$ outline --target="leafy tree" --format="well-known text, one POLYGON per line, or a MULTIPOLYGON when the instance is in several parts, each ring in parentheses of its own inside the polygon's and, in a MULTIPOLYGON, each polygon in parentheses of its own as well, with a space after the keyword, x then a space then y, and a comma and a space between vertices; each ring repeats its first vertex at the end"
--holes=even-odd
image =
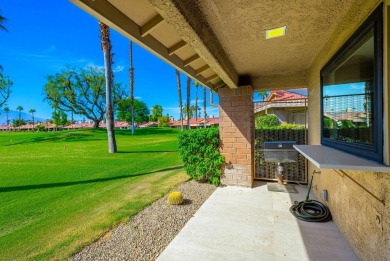
POLYGON ((269 94, 269 91, 260 91, 258 94, 261 101, 265 101, 269 94))
POLYGON ((180 74, 179 70, 176 69, 176 75, 178 87, 178 91, 179 105, 180 115, 179 113, 181 125, 181 130, 183 130, 183 113, 182 100, 181 89, 180 74))
POLYGON ((60 110, 55 110, 52 114, 52 120, 56 127, 57 128, 59 126, 63 126, 67 125, 68 122, 67 115, 66 113, 60 110))
MULTIPOLYGON (((59 109, 65 112, 72 112, 76 114, 82 115, 94 122, 94 127, 98 129, 99 122, 103 120, 106 108, 105 101, 106 92, 105 89, 105 77, 103 71, 95 67, 90 67, 86 69, 78 69, 67 67, 60 73, 47 76, 47 82, 44 88, 46 99, 51 106, 56 109, 59 109)), ((114 96, 114 104, 124 95, 120 84, 114 84, 113 94, 114 96)))
POLYGON ((117 148, 115 136, 115 129, 113 101, 113 96, 112 92, 114 81, 114 76, 112 68, 113 61, 112 60, 112 48, 110 38, 110 31, 109 27, 105 24, 99 21, 101 42, 101 46, 103 51, 104 61, 106 89, 106 126, 108 138, 108 149, 111 154, 117 152, 117 148))
POLYGON ((23 111, 23 107, 21 106, 17 106, 16 110, 19 111, 19 123, 18 128, 19 126, 19 132, 20 130, 20 126, 24 124, 20 124, 21 122, 21 112, 23 111))
POLYGON ((9 97, 11 92, 11 88, 13 84, 13 83, 9 78, 8 76, 3 74, 2 69, 0 66, 0 109, 4 103, 5 104, 9 97))
POLYGON ((130 56, 130 67, 129 71, 130 75, 130 95, 131 103, 130 101, 131 119, 131 124, 132 134, 133 136, 135 132, 134 120, 134 76, 133 57, 133 43, 134 42, 130 41, 130 46, 129 50, 130 56))
MULTIPOLYGON (((148 121, 150 112, 147 106, 144 102, 134 99, 134 121, 137 123, 147 122, 148 121)), ((131 111, 129 110, 130 106, 130 98, 119 100, 117 117, 119 120, 123 120, 129 123, 131 122, 132 118, 131 111)))
POLYGON ((198 110, 194 105, 187 106, 187 103, 186 103, 183 109, 183 112, 184 116, 188 118, 189 119, 194 118, 197 113, 197 112, 200 108, 198 106, 198 110))
POLYGON ((256 117, 255 122, 256 129, 260 129, 265 128, 277 126, 279 125, 278 117, 276 115, 272 114, 267 114, 269 115, 263 115, 256 117))
POLYGON ((150 117, 150 121, 157 121, 159 117, 162 117, 163 113, 163 109, 161 105, 153 105, 151 115, 150 117))
POLYGON ((2 30, 8 32, 7 28, 3 25, 7 20, 7 18, 6 18, 0 14, 0 30, 2 30))
POLYGON ((45 130, 45 126, 43 124, 39 124, 35 126, 35 129, 40 132, 40 131, 44 131, 45 130))
POLYGON ((330 129, 334 128, 334 123, 332 119, 328 117, 324 117, 323 119, 324 123, 324 129, 330 129))
POLYGON ((34 128, 34 113, 37 111, 34 109, 30 109, 29 112, 32 116, 32 120, 33 130, 34 128))
POLYGON ((19 127, 19 132, 20 130, 20 126, 27 124, 25 123, 27 122, 23 119, 15 119, 14 121, 13 119, 12 126, 15 127, 19 127))
POLYGON ((162 116, 158 117, 158 126, 161 127, 168 127, 170 126, 169 122, 170 124, 170 120, 169 115, 165 115, 167 116, 162 116))

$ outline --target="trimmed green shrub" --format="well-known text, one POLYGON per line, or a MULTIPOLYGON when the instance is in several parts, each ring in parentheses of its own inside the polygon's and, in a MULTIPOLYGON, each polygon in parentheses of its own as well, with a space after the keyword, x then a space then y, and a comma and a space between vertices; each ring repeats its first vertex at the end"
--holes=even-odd
POLYGON ((259 130, 300 130, 305 129, 305 127, 304 125, 300 125, 288 123, 284 123, 277 126, 267 126, 260 128, 256 128, 259 130))
POLYGON ((179 152, 184 164, 187 174, 194 180, 205 182, 207 181, 217 186, 220 182, 220 176, 222 173, 221 166, 224 162, 224 158, 220 154, 219 148, 222 146, 219 137, 219 129, 214 127, 210 128, 196 129, 185 131, 179 134, 179 152))
POLYGON ((279 124, 278 118, 276 115, 272 114, 265 114, 267 115, 263 115, 256 117, 255 122, 256 129, 262 129, 264 128, 278 126, 279 124))

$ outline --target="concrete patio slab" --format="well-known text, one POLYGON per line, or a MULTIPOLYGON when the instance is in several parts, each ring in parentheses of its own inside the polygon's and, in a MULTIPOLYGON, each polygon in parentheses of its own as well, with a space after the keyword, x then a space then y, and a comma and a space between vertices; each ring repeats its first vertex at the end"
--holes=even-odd
MULTIPOLYGON (((299 221, 289 212, 289 208, 295 200, 303 201, 307 193, 307 186, 296 186, 298 194, 267 191, 266 182, 256 182, 254 189, 235 187, 219 187, 202 206, 194 216, 185 226, 158 258, 159 261, 190 260, 359 260, 333 222, 321 223, 312 223, 299 221)), ((312 194, 310 198, 316 198, 312 194)))

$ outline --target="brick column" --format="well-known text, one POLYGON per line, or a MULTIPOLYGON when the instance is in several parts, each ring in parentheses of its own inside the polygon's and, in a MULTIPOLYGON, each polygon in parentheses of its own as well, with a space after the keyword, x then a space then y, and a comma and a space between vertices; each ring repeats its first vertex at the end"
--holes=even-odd
POLYGON ((237 89, 224 88, 218 90, 220 107, 219 112, 219 124, 220 136, 222 143, 221 153, 225 158, 225 163, 222 168, 223 172, 221 179, 221 183, 225 185, 232 185, 248 187, 252 187, 253 183, 254 155, 254 129, 253 95, 253 91, 252 86, 244 86, 237 89))

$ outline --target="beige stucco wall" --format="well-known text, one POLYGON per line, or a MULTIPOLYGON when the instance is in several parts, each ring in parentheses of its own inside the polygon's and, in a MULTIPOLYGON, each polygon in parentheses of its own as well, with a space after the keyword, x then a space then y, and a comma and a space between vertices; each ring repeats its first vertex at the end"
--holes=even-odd
MULTIPOLYGON (((320 200, 322 190, 326 189, 329 194, 329 200, 325 203, 330 207, 334 221, 347 239, 357 255, 362 260, 387 260, 390 256, 390 173, 380 173, 357 171, 321 170, 321 174, 314 177, 313 190, 320 200)), ((316 58, 308 71, 309 93, 309 123, 308 140, 309 144, 320 144, 320 70, 357 28, 382 1, 374 0, 362 0, 350 11, 340 24, 321 52, 316 58)), ((385 137, 385 144, 388 144, 389 138, 388 119, 390 118, 386 110, 385 137)), ((388 111, 389 97, 387 75, 386 70, 385 75, 386 102, 385 107, 388 111)), ((309 175, 316 168, 309 164, 309 175)), ((385 60, 385 69, 388 70, 386 55, 385 60)), ((385 153, 388 161, 389 154, 386 148, 385 153)), ((387 54, 388 45, 385 49, 387 54)))

